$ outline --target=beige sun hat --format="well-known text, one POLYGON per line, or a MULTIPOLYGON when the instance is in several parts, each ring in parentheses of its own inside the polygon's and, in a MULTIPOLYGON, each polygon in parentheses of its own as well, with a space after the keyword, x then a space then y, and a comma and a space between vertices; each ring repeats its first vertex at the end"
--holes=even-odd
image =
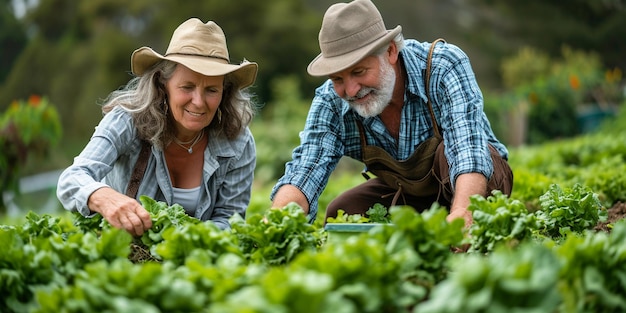
POLYGON ((349 3, 338 3, 329 7, 324 16, 319 34, 319 44, 321 52, 308 66, 307 71, 311 76, 324 76, 341 71, 355 64, 378 49, 389 43, 401 32, 402 28, 398 26, 392 30, 387 30, 380 12, 370 0, 356 0, 349 3))
POLYGON ((149 47, 141 47, 133 52, 131 58, 131 71, 139 77, 160 60, 168 60, 179 63, 196 72, 208 76, 219 76, 229 74, 235 76, 240 83, 242 88, 252 85, 255 81, 258 68, 257 63, 245 61, 238 65, 230 64, 229 55, 225 36, 221 28, 213 20, 205 23, 196 18, 191 18, 180 25, 173 34, 165 55, 161 55, 149 47))

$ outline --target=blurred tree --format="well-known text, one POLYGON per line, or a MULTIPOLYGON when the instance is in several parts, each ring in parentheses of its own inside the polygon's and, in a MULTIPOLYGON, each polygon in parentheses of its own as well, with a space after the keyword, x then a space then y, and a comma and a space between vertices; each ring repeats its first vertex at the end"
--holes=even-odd
POLYGON ((486 32, 479 35, 489 38, 495 44, 506 49, 505 53, 514 54, 518 48, 525 46, 531 46, 541 49, 553 57, 559 57, 564 45, 576 50, 594 52, 599 54, 604 65, 609 68, 618 67, 626 70, 626 59, 623 55, 626 47, 626 0, 608 0, 604 1, 590 0, 575 0, 569 1, 547 0, 507 1, 483 0, 473 0, 474 5, 479 6, 482 13, 480 17, 486 32))
MULTIPOLYGON (((173 30, 182 22, 191 17, 198 17, 204 21, 215 20, 224 30, 229 46, 231 62, 238 63, 245 58, 259 63, 260 69, 254 91, 258 94, 259 102, 270 103, 272 78, 302 72, 301 89, 312 94, 313 84, 305 71, 306 65, 316 54, 316 38, 321 16, 301 1, 283 0, 260 1, 252 0, 241 0, 236 3, 218 0, 183 2, 172 0, 137 0, 133 1, 107 0, 76 1, 72 0, 40 0, 37 5, 28 10, 18 25, 29 28, 30 37, 28 43, 8 74, 4 84, 0 85, 0 98, 7 99, 23 98, 33 93, 45 94, 58 106, 67 139, 77 144, 65 146, 68 159, 79 151, 101 117, 100 108, 95 104, 112 90, 120 87, 130 79, 130 55, 134 49, 146 45, 161 53, 165 52, 173 30)), ((0 104, 0 110, 6 106, 5 102, 0 104)))
POLYGON ((26 45, 27 39, 24 27, 17 19, 14 13, 11 0, 0 0, 0 45, 3 49, 0 49, 0 84, 5 80, 15 60, 26 45))
MULTIPOLYGON (((310 99, 322 78, 313 78, 306 74, 306 66, 319 52, 317 37, 323 13, 334 0, 246 0, 230 1, 216 0, 194 1, 159 0, 94 0, 86 1, 64 0, 15 0, 34 4, 18 20, 12 13, 9 0, 0 0, 0 95, 0 109, 4 109, 12 99, 26 98, 31 94, 45 94, 57 106, 65 132, 63 152, 68 160, 80 150, 101 117, 98 101, 130 79, 130 55, 134 49, 145 45, 164 53, 174 28, 189 17, 216 21, 225 31, 233 64, 245 58, 260 63, 259 74, 255 88, 259 101, 267 109, 275 105, 276 89, 290 81, 277 79, 295 74, 302 99, 310 99), (17 37, 16 45, 6 44, 17 37), (17 58, 5 55, 20 52, 17 58)), ((437 0, 423 1, 400 0, 390 1, 374 0, 389 27, 402 24, 406 37, 426 41, 441 37, 462 47, 470 57, 482 88, 503 88, 499 62, 525 46, 537 47, 554 57, 560 54, 562 45, 566 44, 574 49, 596 51, 607 65, 623 65, 626 60, 620 54, 625 50, 626 26, 624 0, 576 0, 568 2, 531 0, 522 2, 437 0)))
POLYGON ((192 16, 198 17, 204 21, 213 20, 225 31, 232 63, 242 62, 243 58, 260 63, 256 86, 256 91, 262 102, 271 100, 272 78, 295 74, 303 78, 301 89, 311 94, 315 80, 308 78, 305 70, 308 63, 317 53, 317 35, 322 15, 307 6, 304 1, 282 0, 259 1, 255 0, 239 0, 235 3, 221 0, 208 0, 200 2, 184 2, 168 0, 161 0, 153 22, 168 20, 167 32, 156 48, 163 52, 166 48, 171 32, 179 23, 192 16))

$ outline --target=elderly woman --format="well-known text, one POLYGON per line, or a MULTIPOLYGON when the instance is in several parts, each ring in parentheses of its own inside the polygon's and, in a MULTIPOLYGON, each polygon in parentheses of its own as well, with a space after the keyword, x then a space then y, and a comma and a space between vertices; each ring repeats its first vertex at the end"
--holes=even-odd
POLYGON ((245 88, 253 84, 257 73, 257 64, 245 61, 238 65, 231 64, 224 34, 221 28, 212 21, 205 23, 193 17, 181 24, 174 32, 165 55, 161 55, 148 47, 139 48, 131 55, 131 68, 134 76, 123 89, 114 91, 105 100, 102 109, 104 116, 86 146, 59 178, 57 196, 67 210, 79 212, 89 217, 99 213, 115 227, 127 230, 131 235, 139 236, 152 225, 150 215, 138 202, 139 196, 144 195, 169 204, 180 204, 189 215, 204 221, 210 220, 224 230, 230 227, 228 220, 235 212, 244 215, 249 202, 256 160, 254 140, 248 126, 254 114, 254 107, 245 88))

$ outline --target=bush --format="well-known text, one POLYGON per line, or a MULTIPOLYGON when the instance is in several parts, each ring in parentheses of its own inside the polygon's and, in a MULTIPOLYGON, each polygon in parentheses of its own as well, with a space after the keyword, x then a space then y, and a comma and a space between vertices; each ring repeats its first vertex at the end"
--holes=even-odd
MULTIPOLYGON (((31 156, 46 156, 52 147, 59 141, 62 132, 59 117, 55 108, 46 99, 39 96, 33 95, 26 101, 22 100, 13 102, 0 118, 0 145, 2 152, 0 156, 0 191, 10 190, 19 193, 18 179, 21 168, 31 156)), ((0 212, 4 211, 4 203, 0 202, 0 212)))

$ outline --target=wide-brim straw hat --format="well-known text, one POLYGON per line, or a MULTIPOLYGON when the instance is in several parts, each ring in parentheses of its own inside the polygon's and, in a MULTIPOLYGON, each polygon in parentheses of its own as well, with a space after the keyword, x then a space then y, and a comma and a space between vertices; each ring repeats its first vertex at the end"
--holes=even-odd
POLYGON ((339 72, 355 64, 392 41, 402 30, 401 25, 389 31, 386 28, 380 12, 370 0, 356 0, 349 3, 338 3, 329 7, 324 16, 319 34, 319 44, 321 52, 307 67, 308 73, 313 76, 325 76, 339 72))
POLYGON ((196 18, 191 18, 180 25, 173 34, 165 55, 161 55, 149 47, 142 47, 134 51, 131 56, 131 70, 134 75, 141 76, 150 68, 161 60, 169 60, 183 65, 195 72, 208 76, 232 75, 238 80, 242 88, 252 85, 256 79, 258 67, 256 63, 244 60, 240 65, 230 64, 230 60, 225 37, 223 30, 213 21, 205 23, 196 18))

